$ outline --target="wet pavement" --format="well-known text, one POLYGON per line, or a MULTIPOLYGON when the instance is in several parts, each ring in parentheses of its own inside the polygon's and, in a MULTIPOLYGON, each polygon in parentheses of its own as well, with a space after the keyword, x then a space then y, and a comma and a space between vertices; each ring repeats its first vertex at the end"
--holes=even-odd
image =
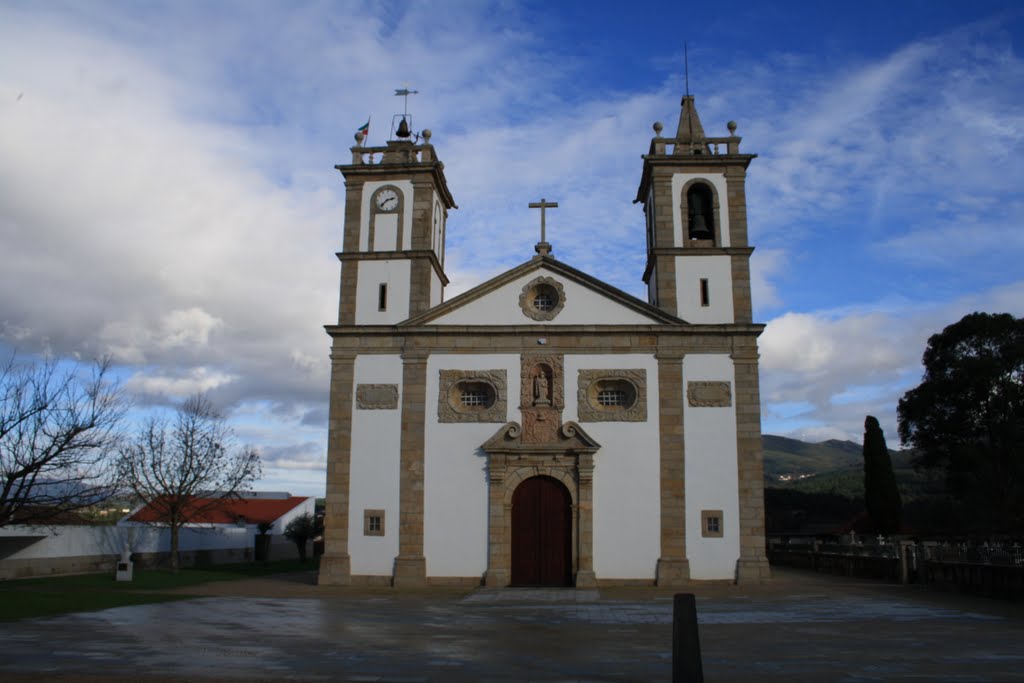
MULTIPOLYGON (((259 580, 214 584, 186 591, 208 597, 0 624, 0 680, 274 680, 422 682, 502 681, 560 683, 570 681, 668 681, 671 677, 672 594, 654 589, 617 588, 585 591, 508 589, 500 591, 443 589, 438 592, 322 588, 302 583, 310 576, 288 581, 259 580)), ((695 588, 706 681, 1024 681, 1024 608, 986 599, 936 594, 927 590, 787 571, 764 587, 711 586, 695 588)))

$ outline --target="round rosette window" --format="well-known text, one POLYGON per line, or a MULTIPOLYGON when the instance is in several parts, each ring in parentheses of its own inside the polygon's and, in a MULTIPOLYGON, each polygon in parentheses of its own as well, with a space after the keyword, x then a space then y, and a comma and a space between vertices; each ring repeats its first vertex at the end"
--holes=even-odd
POLYGON ((542 321, 554 319, 565 305, 565 296, 563 286, 552 278, 546 277, 537 277, 524 287, 519 300, 520 306, 526 316, 534 320, 542 321))

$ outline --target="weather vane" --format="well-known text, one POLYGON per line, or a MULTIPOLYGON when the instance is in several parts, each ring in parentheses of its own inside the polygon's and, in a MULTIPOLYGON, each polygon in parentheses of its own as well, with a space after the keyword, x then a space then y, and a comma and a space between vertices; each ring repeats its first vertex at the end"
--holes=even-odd
MULTIPOLYGON (((418 94, 418 91, 409 89, 407 83, 405 88, 395 89, 395 96, 402 96, 404 100, 403 114, 401 116, 401 120, 396 130, 393 122, 393 131, 396 136, 403 139, 409 138, 412 134, 408 122, 408 95, 418 94)), ((399 118, 397 114, 395 118, 399 118)))
POLYGON ((404 99, 404 103, 403 116, 407 115, 408 96, 411 95, 418 94, 418 91, 409 89, 407 87, 400 89, 395 89, 395 96, 402 96, 404 99))

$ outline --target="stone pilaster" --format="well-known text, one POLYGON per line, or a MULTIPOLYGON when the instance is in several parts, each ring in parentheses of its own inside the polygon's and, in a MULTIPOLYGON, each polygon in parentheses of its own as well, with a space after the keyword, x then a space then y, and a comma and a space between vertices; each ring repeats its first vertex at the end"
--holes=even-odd
MULTIPOLYGON (((675 242, 675 231, 674 218, 675 202, 673 197, 671 175, 658 174, 653 179, 654 211, 654 245, 648 245, 649 257, 652 249, 671 249, 678 246, 675 242)), ((655 274, 658 307, 671 315, 678 315, 676 261, 675 256, 670 253, 657 253, 654 257, 656 267, 655 274)))
MULTIPOLYGON (((363 183, 354 181, 346 183, 346 198, 344 218, 343 252, 353 254, 359 252, 359 242, 361 222, 361 203, 363 183)), ((355 320, 357 273, 358 266, 356 261, 351 261, 347 264, 343 264, 341 274, 339 304, 339 324, 346 325, 354 324, 355 320)))
POLYGON ((661 555, 658 560, 656 581, 658 586, 676 586, 684 584, 689 580, 689 567, 686 552, 685 469, 683 406, 684 399, 682 367, 683 355, 680 351, 659 351, 657 355, 658 365, 658 375, 660 447, 660 479, 661 513, 660 523, 661 555))
POLYGON ((332 357, 329 421, 325 519, 325 551, 320 563, 319 585, 349 585, 351 581, 350 558, 348 548, 350 484, 351 438, 354 385, 354 355, 334 353, 332 357))
POLYGON ((740 542, 740 556, 737 566, 737 582, 742 583, 762 582, 770 578, 770 571, 765 549, 763 458, 761 437, 758 362, 758 354, 754 337, 737 340, 737 347, 732 354, 735 372, 735 397, 737 430, 740 542))
POLYGON ((733 254, 730 258, 732 286, 732 294, 734 310, 734 322, 741 324, 748 324, 752 322, 752 309, 749 254, 733 254))
POLYGON ((578 494, 578 502, 576 506, 577 518, 577 570, 575 578, 575 587, 580 588, 593 588, 597 586, 593 565, 593 473, 594 469, 593 454, 581 454, 578 458, 577 468, 578 494))
POLYGON ((508 586, 510 582, 510 504, 505 500, 507 465, 505 455, 490 455, 488 467, 488 481, 489 485, 488 508, 489 521, 488 526, 488 565, 484 579, 484 585, 489 588, 500 588, 508 586))
POLYGON ((414 350, 403 353, 403 376, 400 450, 399 511, 399 555, 395 558, 393 582, 396 587, 426 585, 426 567, 423 549, 424 517, 424 471, 426 372, 428 354, 424 351, 414 350))

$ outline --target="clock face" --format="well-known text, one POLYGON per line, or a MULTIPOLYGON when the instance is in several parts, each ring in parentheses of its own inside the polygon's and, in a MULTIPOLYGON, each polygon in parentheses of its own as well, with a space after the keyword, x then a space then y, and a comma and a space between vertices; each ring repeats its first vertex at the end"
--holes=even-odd
POLYGON ((376 204, 379 209, 383 211, 392 211, 398 209, 399 199, 398 193, 394 190, 390 189, 386 189, 379 192, 376 196, 376 204))

